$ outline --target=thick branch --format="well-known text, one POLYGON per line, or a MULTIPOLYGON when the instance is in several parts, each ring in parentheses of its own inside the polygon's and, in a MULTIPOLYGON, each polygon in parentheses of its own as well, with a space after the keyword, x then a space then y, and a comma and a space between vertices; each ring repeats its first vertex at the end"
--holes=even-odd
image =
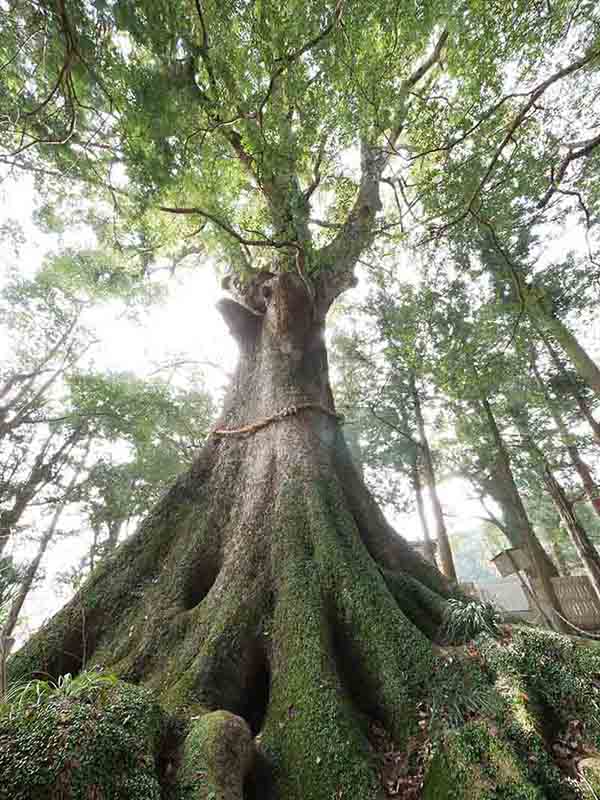
POLYGON ((410 76, 403 81, 401 85, 399 94, 400 98, 400 108, 396 125, 391 133, 388 141, 392 150, 394 149, 398 138, 402 130, 404 123, 405 113, 404 102, 410 91, 440 60, 443 50, 448 38, 448 30, 444 28, 432 52, 428 58, 412 72, 410 76))
POLYGON ((217 302, 217 307, 224 319, 232 335, 241 344, 253 342, 258 332, 260 326, 258 314, 230 298, 223 298, 217 302))
POLYGON ((317 294, 322 307, 326 310, 336 297, 347 289, 355 285, 353 270, 358 258, 371 244, 375 238, 374 222, 377 214, 382 208, 379 187, 382 176, 394 147, 394 143, 400 134, 406 112, 404 101, 409 92, 429 71, 440 60, 442 51, 448 37, 448 33, 445 28, 439 38, 431 55, 406 78, 400 89, 400 103, 396 125, 388 139, 389 149, 385 150, 363 138, 361 142, 361 174, 357 198, 338 234, 331 243, 320 251, 321 265, 332 268, 321 276, 317 294))
POLYGON ((300 245, 296 242, 289 240, 274 240, 265 236, 259 239, 249 239, 243 236, 228 223, 220 219, 212 213, 197 207, 176 207, 158 206, 159 210, 167 213, 183 215, 198 215, 212 222, 235 239, 242 245, 258 247, 289 248, 300 249, 300 245))
POLYGON ((361 144, 361 178, 357 198, 347 218, 339 232, 330 244, 320 250, 319 259, 322 265, 329 269, 320 275, 318 290, 319 300, 325 310, 338 295, 356 283, 353 273, 353 269, 359 256, 373 241, 375 234, 373 222, 382 205, 379 190, 379 185, 387 160, 386 154, 379 148, 375 148, 363 140, 361 144))

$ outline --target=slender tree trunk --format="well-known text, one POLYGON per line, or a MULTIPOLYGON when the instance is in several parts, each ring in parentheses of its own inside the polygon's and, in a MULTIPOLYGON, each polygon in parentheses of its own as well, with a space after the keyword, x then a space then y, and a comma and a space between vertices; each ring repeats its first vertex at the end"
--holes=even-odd
POLYGON ((23 577, 16 595, 12 601, 8 615, 3 627, 1 635, 5 637, 11 637, 26 599, 37 575, 40 565, 48 546, 54 537, 61 517, 71 498, 84 466, 85 460, 89 451, 90 443, 88 442, 82 462, 75 471, 66 488, 62 499, 53 514, 49 525, 39 540, 36 554, 25 570, 23 577))
POLYGON ((416 387, 414 375, 411 375, 411 390, 416 417, 426 482, 429 489, 436 528, 436 535, 442 572, 452 582, 457 582, 457 576, 441 504, 437 490, 437 485, 434 464, 426 433, 420 398, 416 387))
POLYGON ((118 546, 119 536, 123 525, 123 521, 112 521, 108 526, 108 538, 106 544, 106 550, 108 554, 113 553, 117 546, 118 546))
POLYGON ((56 511, 50 524, 38 542, 38 548, 34 557, 28 565, 25 571, 18 590, 10 606, 9 612, 2 631, 2 635, 10 638, 18 621, 23 605, 36 577, 40 564, 53 537, 62 512, 65 506, 61 504, 56 511))
POLYGON ((435 555, 435 545, 431 538, 429 527, 425 511, 422 487, 418 464, 416 459, 412 466, 411 473, 411 481, 413 485, 420 524, 423 535, 424 551, 425 558, 432 564, 436 564, 435 555))
POLYGON ((42 446, 35 459, 31 470, 26 480, 19 485, 15 494, 12 507, 0 512, 0 556, 2 556, 4 549, 14 535, 18 524, 30 503, 39 491, 52 480, 53 472, 58 470, 65 460, 71 450, 81 438, 82 434, 81 430, 77 429, 70 434, 60 447, 47 458, 49 447, 56 434, 52 432, 42 446))
POLYGON ((93 537, 92 538, 92 543, 89 550, 89 562, 90 572, 94 572, 96 565, 96 559, 98 552, 98 546, 100 531, 100 525, 93 525, 92 530, 93 537))
POLYGON ((549 409, 574 468, 580 477, 586 494, 596 514, 600 517, 600 491, 596 484, 588 465, 581 457, 564 422, 560 410, 549 394, 537 367, 535 352, 534 349, 531 354, 531 363, 534 374, 547 403, 549 409))
POLYGON ((600 558, 587 533, 575 515, 572 504, 568 500, 564 491, 556 479, 547 462, 544 471, 544 480, 550 494, 553 499, 570 538, 585 568, 600 608, 600 558))
POLYGON ((565 577, 569 576, 571 572, 560 544, 551 537, 551 546, 557 568, 561 577, 565 577))
MULTIPOLYGON (((522 545, 528 554, 532 563, 546 599, 552 609, 562 614, 562 610, 552 583, 552 577, 557 577, 557 571, 539 541, 530 522, 520 496, 512 471, 509 454, 497 424, 488 400, 484 399, 481 404, 496 446, 498 459, 498 467, 504 482, 511 495, 511 504, 518 515, 520 530, 523 537, 522 545)), ((555 615, 554 624, 560 630, 564 630, 564 623, 555 615)))
POLYGON ((563 363, 558 353, 554 347, 550 339, 543 330, 538 330, 541 338, 558 372, 563 379, 564 383, 569 387, 569 391, 576 402, 582 416, 587 422, 597 443, 600 444, 600 423, 594 417, 589 406, 581 394, 578 387, 564 367, 563 363))
POLYGON ((361 447, 358 428, 355 426, 350 426, 345 432, 347 443, 355 465, 361 476, 364 478, 364 474, 363 461, 361 451, 361 447))
POLYGON ((541 334, 544 330, 551 333, 561 346, 578 373, 586 382, 600 399, 600 369, 580 344, 577 339, 559 319, 552 313, 545 310, 540 302, 534 304, 533 317, 536 326, 541 334))

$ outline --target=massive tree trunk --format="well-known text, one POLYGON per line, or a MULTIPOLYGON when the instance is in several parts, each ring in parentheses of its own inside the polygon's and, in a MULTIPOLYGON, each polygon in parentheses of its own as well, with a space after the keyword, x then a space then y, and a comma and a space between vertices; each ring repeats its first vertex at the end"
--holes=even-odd
MULTIPOLYGON (((181 720, 166 738, 154 737, 130 691, 107 707, 112 742, 120 742, 115 709, 124 708, 121 726, 131 743, 132 727, 139 732, 134 759, 113 755, 109 769, 98 773, 91 767, 106 758, 87 744, 85 758, 59 758, 68 735, 69 706, 50 706, 41 716, 60 710, 59 741, 43 725, 24 736, 18 714, 11 723, 0 720, 0 772, 10 795, 24 798, 97 797, 154 799, 160 797, 281 800, 375 800, 424 781, 425 798, 491 798, 513 786, 513 797, 534 797, 534 784, 542 791, 568 786, 567 777, 544 744, 566 729, 573 713, 587 721, 590 712, 573 692, 568 676, 591 688, 591 653, 555 636, 553 664, 540 667, 538 652, 547 645, 546 634, 518 633, 495 640, 485 635, 474 650, 438 648, 451 597, 445 578, 391 530, 365 488, 345 446, 329 385, 322 321, 300 278, 284 274, 263 281, 250 309, 225 300, 221 308, 242 349, 240 363, 219 423, 189 472, 178 480, 134 535, 98 568, 78 595, 10 661, 11 680, 43 671, 55 676, 97 664, 156 691, 165 712, 181 720), (54 747, 43 774, 47 789, 28 790, 28 766, 54 747), (516 694, 501 676, 513 670, 523 688, 516 694), (93 773, 92 795, 73 789, 93 773), (566 678, 549 691, 548 668, 566 678), (550 731, 543 710, 556 703, 550 731)), ((76 724, 101 716, 98 699, 77 712, 76 724)))

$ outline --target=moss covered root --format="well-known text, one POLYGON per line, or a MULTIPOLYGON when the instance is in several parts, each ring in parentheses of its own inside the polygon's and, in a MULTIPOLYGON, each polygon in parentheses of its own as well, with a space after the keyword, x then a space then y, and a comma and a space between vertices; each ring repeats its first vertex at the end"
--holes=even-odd
POLYGON ((243 719, 226 711, 221 710, 206 714, 194 722, 185 741, 179 779, 181 800, 243 800, 243 788, 245 779, 252 768, 255 756, 255 750, 250 729, 243 719))
POLYGON ((392 540, 379 520, 369 521, 370 503, 350 502, 348 484, 332 470, 325 446, 312 458, 311 432, 296 419, 251 438, 245 458, 234 459, 228 449, 207 486, 181 499, 179 512, 165 510, 122 550, 110 568, 120 573, 123 561, 133 555, 134 572, 111 581, 107 572, 92 578, 84 592, 15 658, 11 680, 51 666, 51 672, 70 664, 66 656, 80 646, 72 671, 80 669, 82 632, 75 622, 84 618, 86 664, 100 664, 153 689, 165 709, 182 723, 165 748, 162 730, 170 720, 148 691, 124 684, 78 698, 54 697, 33 709, 0 720, 0 800, 244 800, 380 800, 407 785, 428 800, 593 800, 591 771, 584 781, 580 764, 593 764, 600 746, 600 651, 563 636, 528 628, 480 627, 488 632, 463 645, 472 632, 480 610, 464 608, 469 625, 446 648, 438 645, 452 595, 433 571, 392 540), (229 497, 222 514, 207 495, 229 497), (238 487, 242 501, 234 503, 224 484, 238 487), (304 448, 305 460, 291 456, 304 448))

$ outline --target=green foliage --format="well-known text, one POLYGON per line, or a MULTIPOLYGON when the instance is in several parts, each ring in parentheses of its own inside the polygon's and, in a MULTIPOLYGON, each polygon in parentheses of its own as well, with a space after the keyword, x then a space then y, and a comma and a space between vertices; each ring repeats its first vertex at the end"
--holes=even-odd
POLYGON ((77 678, 62 685, 65 691, 51 691, 39 704, 23 707, 19 714, 0 716, 0 773, 3 777, 0 792, 2 800, 49 800, 66 791, 73 800, 84 800, 89 797, 90 786, 101 794, 116 800, 126 800, 134 796, 151 800, 158 800, 160 793, 155 759, 158 752, 165 718, 150 692, 120 683, 98 686, 97 676, 85 685, 76 685, 77 678))
MULTIPOLYGON (((481 0, 252 2, 121 0, 114 2, 32 3, 10 0, 6 23, 0 29, 2 164, 35 173, 40 199, 37 220, 48 232, 67 233, 66 221, 79 213, 92 236, 81 249, 66 247, 48 259, 36 281, 11 285, 14 307, 5 318, 22 334, 41 322, 31 341, 57 343, 85 305, 106 298, 145 299, 140 282, 155 267, 178 264, 193 254, 209 255, 244 278, 260 267, 300 270, 311 280, 351 270, 368 249, 379 265, 373 297, 377 334, 370 358, 347 393, 368 459, 378 469, 419 475, 412 388, 433 399, 427 421, 438 442, 450 443, 442 467, 470 478, 480 494, 496 498, 509 533, 513 481, 530 505, 540 490, 540 473, 530 442, 532 428, 557 469, 565 470, 565 446, 554 440, 547 399, 533 386, 528 363, 528 345, 551 335, 589 383, 590 374, 572 341, 568 315, 592 310, 598 270, 593 238, 600 200, 594 104, 599 88, 600 17, 592 0, 492 3, 481 0), (544 227, 552 223, 586 232, 588 252, 555 256, 544 227), (420 273, 399 280, 398 244, 420 273), (493 407, 499 421, 496 437, 483 411, 493 407)), ((365 681, 386 711, 395 736, 407 736, 404 715, 432 661, 430 645, 384 593, 372 561, 358 581, 355 522, 332 487, 297 482, 272 534, 274 558, 287 592, 277 602, 274 626, 293 669, 285 686, 275 676, 265 744, 280 769, 280 783, 306 780, 294 766, 308 762, 314 731, 335 768, 300 787, 310 797, 334 796, 340 788, 376 795, 364 731, 329 667, 331 636, 323 632, 323 585, 343 629, 335 646, 363 655, 365 681), (294 702, 306 704, 307 714, 283 732, 294 702), (318 537, 309 538, 306 508, 318 537)), ((493 797, 497 787, 505 797, 533 800, 558 783, 536 730, 529 730, 528 702, 511 691, 522 681, 565 722, 579 712, 597 730, 597 698, 585 708, 591 688, 583 667, 598 669, 596 660, 571 652, 565 640, 517 634, 506 647, 493 641, 499 622, 487 606, 450 601, 444 628, 450 640, 484 633, 477 646, 490 651, 484 681, 477 648, 456 671, 447 658, 434 697, 440 716, 451 723, 439 773, 442 795, 493 797), (527 728, 538 760, 514 764, 519 735, 527 728), (490 716, 510 741, 497 743, 490 716), (455 765, 456 786, 443 776, 455 765)), ((19 713, 0 721, 0 765, 12 778, 4 792, 20 800, 52 797, 67 783, 72 800, 83 798, 90 785, 107 797, 159 796, 154 764, 157 713, 148 714, 149 698, 130 687, 118 687, 107 709, 89 687, 65 678, 59 687, 33 682, 17 691, 19 713), (96 737, 81 761, 75 744, 84 735, 96 737)), ((126 445, 131 459, 97 459, 82 495, 92 524, 112 530, 147 503, 186 462, 206 433, 212 409, 202 393, 175 393, 160 383, 76 372, 69 363, 69 429, 126 445)), ((151 543, 152 519, 130 547, 144 550, 133 591, 149 591, 164 544, 151 543)), ((86 602, 124 611, 131 599, 130 572, 124 568, 109 599, 89 593, 86 602)), ((230 596, 220 609, 206 655, 225 635, 230 596)), ((572 429, 578 425, 573 397, 556 397, 572 429)), ((22 363, 38 365, 45 348, 24 349, 22 363)), ((172 689, 188 701, 191 668, 172 689)), ((35 441, 18 432, 16 459, 35 441)), ((10 224, 4 232, 18 246, 20 232, 10 224)), ((44 401, 33 408, 37 423, 48 409, 44 401)), ((119 659, 129 659, 132 648, 119 642, 119 659)), ((131 630, 128 619, 119 632, 128 643, 131 630)), ((171 587, 179 600, 183 577, 171 587)))
POLYGON ((443 637, 450 642, 468 641, 483 633, 493 636, 500 636, 500 616, 498 611, 492 604, 475 601, 467 601, 448 599, 446 606, 445 619, 443 624, 442 633, 443 637))
MULTIPOLYGON (((250 4, 120 0, 99 6, 78 2, 61 12, 52 5, 14 2, 0 39, 3 74, 3 139, 0 161, 35 173, 46 198, 40 217, 54 230, 63 226, 65 215, 52 206, 68 208, 84 196, 86 210, 95 203, 94 229, 123 252, 143 261, 182 251, 184 237, 202 236, 203 246, 242 274, 272 260, 264 246, 274 237, 299 243, 311 257, 312 244, 331 242, 331 231, 348 219, 359 183, 349 154, 364 140, 378 149, 390 148, 400 168, 388 181, 396 194, 409 191, 404 204, 387 203, 385 229, 393 239, 406 237, 406 216, 436 234, 439 217, 453 225, 457 243, 466 240, 473 216, 509 224, 517 207, 531 209, 548 188, 547 161, 559 163, 563 142, 577 139, 588 120, 587 103, 598 76, 594 56, 599 23, 594 3, 562 0, 542 10, 522 1, 506 9, 473 0, 369 3, 352 0, 336 6, 322 0, 281 4, 268 0, 250 4), (560 59, 586 62, 564 76, 549 108, 535 103, 506 137, 532 89, 555 71, 560 59), (309 228, 315 179, 322 227, 312 234, 309 228), (437 60, 423 68, 443 30, 448 36, 437 60), (187 208, 189 213, 166 217, 160 206, 187 208), (241 239, 259 243, 254 253, 241 239)), ((592 168, 587 167, 582 182, 586 202, 596 201, 592 168)), ((330 268, 318 259, 307 258, 312 270, 330 268)))
POLYGON ((115 685, 118 679, 112 675, 99 673, 98 671, 84 671, 74 677, 69 673, 59 676, 57 681, 38 679, 12 685, 6 692, 0 711, 4 714, 8 714, 11 719, 17 714, 21 714, 50 701, 62 698, 78 698, 84 696, 90 697, 115 685))
POLYGON ((93 561, 116 547, 123 524, 146 513, 178 475, 186 469, 205 440, 215 413, 213 402, 208 392, 200 386, 196 388, 179 389, 159 379, 143 380, 126 373, 78 373, 69 378, 70 398, 74 416, 84 418, 101 441, 126 447, 126 452, 119 458, 108 453, 100 455, 90 469, 80 491, 84 513, 95 535, 93 561))

